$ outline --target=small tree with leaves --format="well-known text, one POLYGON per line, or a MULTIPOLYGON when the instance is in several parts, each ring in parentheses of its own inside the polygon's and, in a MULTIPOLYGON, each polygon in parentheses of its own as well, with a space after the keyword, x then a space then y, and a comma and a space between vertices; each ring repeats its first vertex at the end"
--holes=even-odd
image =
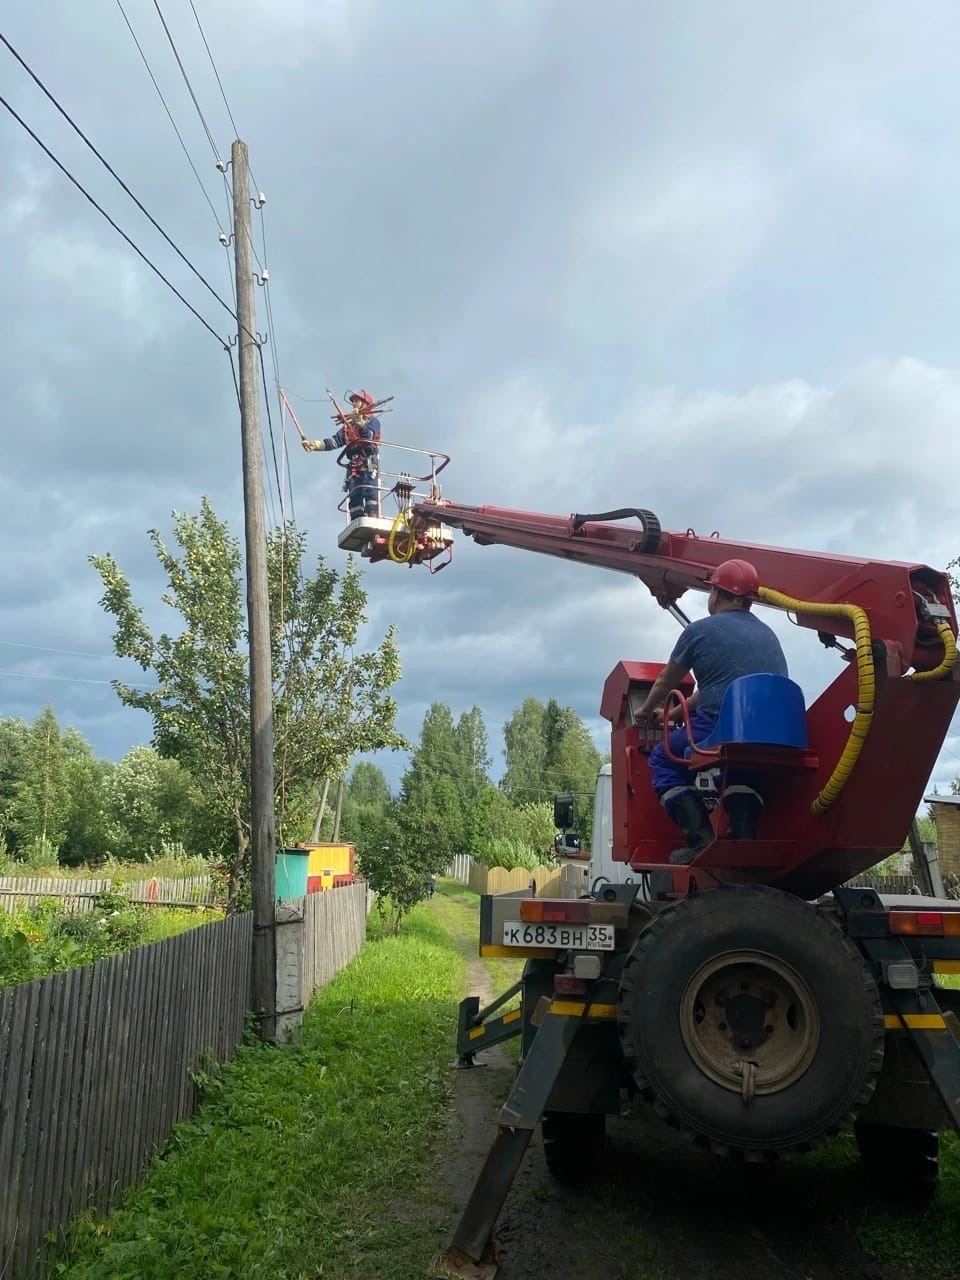
MULTIPOLYGON (((153 743, 162 756, 178 760, 201 786, 234 835, 227 859, 231 907, 243 898, 248 876, 250 834, 250 736, 245 597, 240 546, 204 497, 199 515, 173 514, 176 549, 169 548, 155 529, 148 534, 169 584, 161 599, 180 616, 176 631, 152 634, 124 574, 112 555, 90 557, 105 586, 101 604, 116 620, 114 643, 118 655, 133 660, 156 680, 155 689, 113 682, 123 704, 145 710, 154 721, 153 743)), ((302 571, 307 536, 291 526, 275 530, 269 537, 267 551, 274 693, 275 757, 278 826, 282 839, 293 840, 310 811, 318 778, 342 775, 354 753, 407 745, 394 729, 396 706, 390 692, 400 673, 393 629, 371 651, 356 651, 366 600, 359 572, 351 560, 342 576, 319 559, 312 577, 302 571)))
POLYGON ((446 835, 443 821, 438 815, 416 809, 412 805, 402 803, 395 806, 380 831, 380 838, 366 844, 358 856, 360 870, 377 896, 377 909, 383 926, 398 934, 404 916, 420 901, 426 898, 430 877, 443 871, 449 865, 449 849, 445 847, 446 835))

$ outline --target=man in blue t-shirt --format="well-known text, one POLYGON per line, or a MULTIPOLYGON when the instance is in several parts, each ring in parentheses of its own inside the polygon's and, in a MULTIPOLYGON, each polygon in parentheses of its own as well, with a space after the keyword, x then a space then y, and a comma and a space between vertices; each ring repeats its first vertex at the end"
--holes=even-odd
MULTIPOLYGON (((760 672, 787 676, 787 664, 779 641, 772 629, 753 615, 750 608, 759 588, 759 576, 754 566, 743 560, 731 560, 720 564, 707 580, 711 587, 708 604, 709 616, 689 624, 682 633, 665 667, 654 683, 637 716, 638 722, 650 722, 662 707, 668 693, 677 687, 688 672, 693 672, 698 686, 688 702, 693 742, 703 741, 713 731, 726 689, 736 678, 760 672)), ((686 847, 670 854, 671 863, 690 863, 714 838, 708 815, 689 768, 671 761, 660 743, 649 754, 652 784, 667 812, 686 838, 686 847)), ((729 778, 722 799, 729 821, 728 838, 753 838, 763 801, 755 786, 729 778)), ((690 743, 684 726, 670 733, 670 751, 681 757, 690 743)))

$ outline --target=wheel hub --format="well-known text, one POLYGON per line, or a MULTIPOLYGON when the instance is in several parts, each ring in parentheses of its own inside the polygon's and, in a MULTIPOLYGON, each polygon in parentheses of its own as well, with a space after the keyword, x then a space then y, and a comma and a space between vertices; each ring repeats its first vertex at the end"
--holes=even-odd
POLYGON ((756 1095, 773 1094, 789 1087, 806 1072, 819 1046, 820 1028, 816 1006, 806 983, 793 967, 763 951, 737 951, 720 954, 701 965, 686 985, 680 1005, 681 1034, 688 1053, 703 1073, 720 1085, 743 1096, 746 1103, 756 1095))

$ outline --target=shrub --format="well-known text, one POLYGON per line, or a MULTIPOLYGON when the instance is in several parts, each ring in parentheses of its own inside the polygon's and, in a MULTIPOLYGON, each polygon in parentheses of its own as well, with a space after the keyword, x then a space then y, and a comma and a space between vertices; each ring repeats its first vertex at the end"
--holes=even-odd
POLYGON ((533 848, 519 840, 506 838, 494 838, 480 845, 475 855, 475 860, 489 867, 500 867, 510 871, 519 868, 531 871, 542 864, 543 860, 533 848))

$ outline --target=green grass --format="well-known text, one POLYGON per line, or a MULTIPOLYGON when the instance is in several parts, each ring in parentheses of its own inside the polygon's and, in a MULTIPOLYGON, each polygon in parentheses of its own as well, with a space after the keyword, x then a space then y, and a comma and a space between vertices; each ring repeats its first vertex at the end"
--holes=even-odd
MULTIPOLYGON (((473 956, 477 955, 479 943, 479 912, 481 895, 452 880, 440 880, 438 884, 437 892, 439 900, 437 905, 441 918, 454 935, 464 940, 464 953, 473 956)), ((482 958, 482 964, 490 976, 497 994, 514 984, 519 978, 523 968, 523 960, 513 960, 505 958, 482 958)), ((519 1004, 519 997, 513 1003, 519 1004)))
POLYGON ((432 1153, 446 1124, 457 1001, 463 984, 463 962, 455 943, 428 907, 419 907, 406 919, 401 935, 368 942, 359 956, 317 998, 305 1016, 301 1043, 294 1046, 246 1046, 229 1065, 205 1081, 205 1102, 194 1119, 178 1128, 140 1188, 129 1193, 122 1208, 99 1222, 88 1216, 75 1222, 68 1254, 49 1274, 76 1280, 213 1280, 220 1278, 287 1280, 418 1280, 444 1238, 451 1210, 438 1191, 432 1153))
POLYGON ((954 1133, 941 1134, 941 1182, 935 1204, 924 1210, 909 1210, 871 1197, 859 1173, 859 1159, 851 1133, 840 1136, 819 1151, 781 1168, 777 1173, 787 1195, 794 1197, 812 1224, 837 1222, 849 1231, 861 1249, 874 1260, 927 1280, 956 1280, 960 1275, 960 1137, 954 1133))

